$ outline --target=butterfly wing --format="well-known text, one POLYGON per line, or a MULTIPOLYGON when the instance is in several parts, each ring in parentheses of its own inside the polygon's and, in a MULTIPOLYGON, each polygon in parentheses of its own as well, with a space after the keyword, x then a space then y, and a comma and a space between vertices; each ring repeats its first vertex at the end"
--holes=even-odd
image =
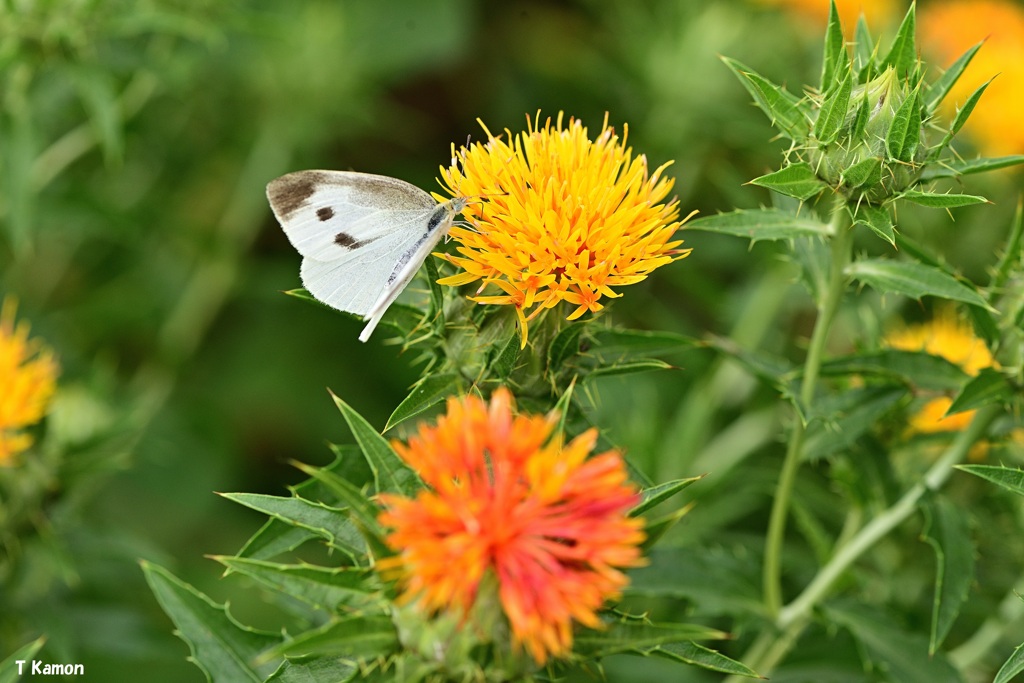
POLYGON ((424 229, 438 205, 427 193, 401 180, 378 175, 328 171, 302 171, 283 176, 271 182, 267 189, 268 199, 290 242, 304 257, 301 269, 302 284, 317 299, 335 308, 365 316, 393 278, 397 261, 421 240, 424 229))

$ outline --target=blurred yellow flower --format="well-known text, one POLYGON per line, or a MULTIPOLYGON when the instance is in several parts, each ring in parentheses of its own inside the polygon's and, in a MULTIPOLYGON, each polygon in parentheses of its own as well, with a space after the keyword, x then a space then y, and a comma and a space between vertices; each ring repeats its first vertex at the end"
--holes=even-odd
MULTIPOLYGON (((861 14, 863 14, 873 35, 877 36, 879 28, 899 19, 908 7, 908 3, 895 0, 836 0, 837 10, 845 33, 851 35, 861 14)), ((757 0, 758 4, 783 8, 791 11, 821 26, 825 26, 829 13, 829 0, 757 0)))
POLYGON ((15 305, 12 299, 6 299, 0 309, 0 466, 10 464, 14 456, 28 448, 32 442, 32 437, 21 430, 41 420, 56 386, 57 364, 49 350, 29 338, 29 327, 27 323, 15 324, 15 305))
MULTIPOLYGON (((891 333, 885 337, 884 343, 891 348, 912 351, 921 351, 944 358, 962 369, 967 375, 976 376, 982 368, 998 366, 984 342, 975 335, 973 329, 959 318, 953 308, 942 309, 930 322, 907 327, 891 333)), ((942 396, 930 400, 911 419, 909 427, 913 432, 930 433, 961 430, 967 426, 973 418, 975 411, 964 411, 943 418, 952 403, 951 397, 942 396)))
POLYGON ((944 103, 949 116, 953 114, 955 106, 961 106, 974 90, 986 80, 999 74, 986 90, 964 129, 975 141, 983 153, 993 155, 1024 153, 1024 126, 1020 126, 1019 113, 1024 107, 1024 6, 1008 0, 950 0, 922 5, 919 15, 919 35, 923 53, 946 67, 980 40, 985 42, 944 103))
POLYGON ((488 576, 496 579, 498 600, 511 628, 514 644, 525 648, 538 664, 570 653, 574 620, 595 629, 603 624, 596 613, 606 600, 616 598, 629 580, 621 569, 642 564, 643 520, 627 516, 640 497, 628 482, 624 461, 616 450, 590 456, 598 436, 593 428, 565 445, 555 431, 557 415, 517 415, 511 393, 499 388, 488 403, 474 396, 448 399, 447 413, 433 426, 424 426, 406 443, 392 442, 402 459, 418 472, 427 487, 414 498, 389 494, 379 496, 384 508, 379 521, 391 529, 386 541, 399 555, 379 561, 377 568, 385 574, 397 573, 402 579, 404 600, 418 600, 430 612, 470 613, 488 576))
POLYGON ((481 123, 489 139, 453 151, 452 167, 440 169, 443 183, 453 196, 484 198, 462 211, 470 226, 453 228, 449 234, 459 243, 458 255, 441 255, 464 271, 439 281, 452 287, 482 280, 479 292, 471 299, 481 303, 514 305, 520 322, 523 347, 527 340, 527 321, 564 300, 575 307, 568 320, 603 308, 600 298, 622 296, 612 288, 641 282, 652 270, 689 254, 673 236, 682 224, 676 199, 663 203, 674 183, 662 174, 668 163, 649 173, 645 155, 634 156, 625 145, 628 128, 620 140, 605 118, 602 130, 593 142, 580 121, 571 118, 565 127, 561 112, 554 123, 528 120, 526 133, 496 137, 481 123), (488 284, 498 288, 503 294, 480 295, 488 284))

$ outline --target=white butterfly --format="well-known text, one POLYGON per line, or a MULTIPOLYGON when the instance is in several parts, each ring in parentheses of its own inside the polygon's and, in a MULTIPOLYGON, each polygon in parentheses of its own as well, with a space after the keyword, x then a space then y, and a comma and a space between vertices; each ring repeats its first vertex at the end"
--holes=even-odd
POLYGON ((365 342, 379 323, 384 313, 413 278, 431 251, 450 229, 456 216, 469 203, 465 197, 439 203, 424 191, 408 183, 391 177, 353 172, 311 170, 291 173, 271 181, 267 187, 268 200, 288 239, 303 257, 300 274, 304 287, 318 300, 334 308, 356 314, 369 319, 358 339, 365 342))

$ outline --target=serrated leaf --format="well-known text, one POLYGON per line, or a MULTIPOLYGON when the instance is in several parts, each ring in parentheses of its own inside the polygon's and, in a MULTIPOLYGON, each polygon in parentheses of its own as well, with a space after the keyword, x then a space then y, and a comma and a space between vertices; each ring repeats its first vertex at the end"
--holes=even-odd
POLYGON ((943 391, 960 389, 968 377, 962 368, 945 358, 920 351, 911 351, 896 349, 885 349, 871 352, 853 354, 829 360, 823 363, 820 372, 822 376, 850 376, 862 374, 886 378, 893 378, 923 389, 943 391))
POLYGON ((332 393, 331 395, 346 421, 374 474, 375 492, 393 492, 409 495, 414 493, 419 489, 417 476, 397 455, 385 439, 360 415, 345 402, 332 393))
POLYGON ((579 341, 584 328, 582 324, 577 323, 568 325, 559 331, 553 339, 547 350, 547 364, 548 372, 553 373, 558 371, 565 362, 579 353, 580 346, 579 341))
POLYGON ((641 500, 636 506, 629 511, 629 516, 634 517, 639 516, 648 510, 656 506, 705 476, 701 475, 696 477, 675 480, 644 489, 640 492, 641 500))
POLYGON ((1008 401, 1014 396, 1015 392, 1005 375, 992 368, 982 368, 979 373, 966 384, 950 406, 944 417, 961 412, 976 409, 989 404, 1008 401))
POLYGON ((985 479, 1019 495, 1024 495, 1024 470, 1000 466, 978 465, 957 465, 957 468, 985 479))
POLYGON ((899 198, 908 200, 919 205, 931 208, 952 208, 973 205, 987 202, 986 197, 963 194, 948 194, 921 192, 913 190, 907 190, 899 195, 899 198))
POLYGON ((687 223, 687 230, 697 230, 744 237, 753 241, 790 239, 812 235, 821 237, 829 235, 828 225, 808 216, 801 216, 781 209, 768 208, 756 210, 741 210, 699 218, 687 223))
POLYGON ((761 607, 761 581, 759 558, 743 555, 741 547, 724 547, 718 542, 711 546, 681 548, 668 546, 655 548, 648 553, 649 565, 630 571, 631 584, 623 589, 626 595, 659 598, 682 598, 699 602, 708 613, 724 613, 746 615, 761 607))
POLYGON ((322 656, 343 657, 366 661, 390 654, 398 645, 398 639, 394 624, 389 616, 371 616, 355 615, 345 618, 337 619, 319 628, 304 632, 267 652, 265 656, 278 656, 299 657, 322 656))
POLYGON ((931 163, 923 172, 921 178, 924 181, 938 178, 953 177, 996 170, 1017 165, 1024 164, 1024 155, 1011 155, 1002 157, 988 158, 981 158, 966 160, 946 160, 931 163))
POLYGON ((867 185, 872 185, 878 182, 881 178, 881 169, 882 159, 875 157, 870 157, 861 161, 846 169, 842 174, 842 183, 849 187, 855 188, 867 185))
POLYGON ((997 673, 993 683, 1008 683, 1016 676, 1024 670, 1024 643, 1016 648, 1011 656, 1003 665, 997 673))
POLYGON ((830 4, 823 53, 823 60, 822 73, 819 88, 819 92, 826 92, 835 86, 837 74, 848 59, 846 51, 842 29, 837 9, 834 0, 830 4))
POLYGON ((515 368, 517 363, 520 351, 520 338, 517 331, 502 345, 500 342, 493 347, 497 352, 490 364, 490 369, 494 376, 502 380, 506 379, 511 375, 515 368))
POLYGON ((899 28, 889 52, 882 64, 883 69, 887 66, 892 66, 901 79, 908 79, 915 67, 917 59, 915 41, 915 7, 912 3, 899 28))
POLYGON ((627 361, 594 368, 587 374, 586 379, 590 379, 595 377, 631 374, 656 370, 662 370, 671 369, 675 367, 659 359, 638 359, 640 360, 627 361))
POLYGON ((24 645, 13 652, 0 663, 0 683, 16 683, 21 679, 22 674, 19 670, 18 662, 20 661, 25 663, 30 662, 45 642, 46 638, 43 636, 24 645))
POLYGON ((750 180, 751 184, 760 186, 800 200, 806 200, 818 194, 828 187, 826 183, 818 178, 810 165, 805 162, 788 165, 781 170, 750 180))
POLYGON ((979 42, 958 58, 943 74, 937 81, 927 88, 925 98, 927 114, 931 115, 950 92, 970 62, 984 43, 979 42))
POLYGON ((861 259, 847 266, 847 274, 883 293, 897 293, 916 299, 926 295, 959 301, 989 309, 988 305, 980 294, 938 268, 919 263, 879 259, 861 259))
POLYGON ((856 210, 854 222, 866 226, 892 246, 896 245, 894 227, 889 210, 887 208, 866 203, 862 203, 856 210))
POLYGON ((975 564, 974 555, 975 551, 967 521, 966 513, 948 500, 937 496, 923 506, 927 519, 922 538, 935 550, 937 568, 929 646, 929 653, 934 654, 939 648, 947 635, 967 598, 974 578, 975 564))
POLYGON ((963 683, 959 673, 949 662, 944 652, 937 653, 933 656, 929 655, 926 639, 916 634, 904 631, 895 625, 896 620, 884 617, 877 608, 849 601, 826 604, 822 610, 829 620, 846 628, 863 647, 871 662, 887 671, 887 679, 901 683, 963 683))
POLYGON ((279 635, 257 631, 241 625, 230 616, 225 605, 220 605, 158 565, 143 561, 141 565, 147 582, 164 611, 176 625, 176 632, 188 645, 192 654, 191 660, 204 672, 208 681, 216 682, 223 681, 261 683, 274 668, 250 665, 259 655, 281 642, 279 635))
POLYGON ((340 607, 365 608, 378 598, 373 594, 381 588, 370 580, 375 576, 363 568, 342 567, 329 568, 306 564, 285 564, 228 556, 212 557, 232 571, 243 574, 276 591, 302 601, 317 609, 335 613, 340 607))
POLYGON ((322 503, 310 501, 299 497, 281 497, 262 494, 242 493, 221 493, 222 497, 263 513, 287 524, 304 529, 326 539, 331 546, 343 552, 356 562, 365 553, 366 547, 364 538, 357 527, 353 524, 347 509, 331 507, 322 503))
MULTIPOLYGON (((450 396, 459 392, 462 387, 461 376, 457 373, 443 373, 435 374, 431 373, 426 375, 415 384, 409 394, 396 408, 388 419, 384 431, 386 432, 402 422, 423 412, 432 406, 450 396)), ((518 335, 514 340, 518 350, 518 335)))
POLYGON ((381 530, 377 521, 378 508, 366 495, 363 490, 351 482, 327 470, 295 462, 295 466, 320 482, 330 491, 332 495, 345 505, 345 509, 353 522, 358 524, 369 541, 380 543, 381 530))
POLYGON ((854 442, 877 425, 879 419, 886 414, 908 393, 903 386, 874 386, 848 390, 838 394, 820 399, 810 408, 804 453, 805 459, 814 460, 847 450, 854 442))
POLYGON ((962 128, 970 116, 984 92, 995 77, 993 77, 977 88, 958 111, 954 119, 952 126, 950 130, 949 137, 955 136, 962 128))
POLYGON ((800 108, 799 99, 780 87, 772 83, 750 68, 735 60, 723 57, 723 61, 736 76, 754 99, 757 105, 780 130, 787 137, 793 140, 801 140, 806 136, 809 129, 808 120, 800 108))
POLYGON ((922 117, 918 90, 914 90, 900 105, 894 114, 889 130, 886 135, 886 148, 891 158, 903 162, 911 162, 919 146, 920 141, 922 117))
POLYGON ((592 658, 599 658, 614 654, 671 643, 708 639, 721 639, 729 636, 725 633, 702 625, 677 623, 667 624, 627 622, 618 621, 610 624, 603 630, 583 629, 576 635, 574 651, 592 658))
POLYGON ((847 70, 836 88, 826 94, 814 126, 814 136, 823 144, 829 144, 837 138, 844 122, 849 108, 853 76, 851 71, 847 70))
POLYGON ((642 654, 659 657, 700 667, 709 670, 729 674, 753 678, 764 678, 747 666, 716 651, 691 641, 676 643, 668 643, 648 648, 638 649, 642 654))
POLYGON ((351 660, 329 657, 318 658, 285 660, 277 671, 267 679, 267 683, 315 683, 323 681, 330 681, 334 683, 346 683, 354 679, 359 672, 359 666, 351 660))

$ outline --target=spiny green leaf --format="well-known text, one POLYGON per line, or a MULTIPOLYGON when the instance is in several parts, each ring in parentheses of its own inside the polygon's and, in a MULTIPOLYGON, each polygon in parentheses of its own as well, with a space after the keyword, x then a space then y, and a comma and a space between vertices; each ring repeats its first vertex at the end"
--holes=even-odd
POLYGON ((851 188, 855 188, 867 185, 872 185, 878 182, 881 178, 881 169, 882 159, 875 157, 871 157, 862 160, 842 172, 842 183, 851 188))
POLYGON ((142 567, 146 580, 161 606, 176 626, 176 632, 188 645, 192 654, 191 660, 199 667, 211 682, 229 681, 240 683, 247 681, 261 683, 273 669, 250 665, 258 656, 281 641, 279 635, 257 631, 239 624, 231 617, 224 605, 218 605, 205 595, 159 566, 143 560, 142 567))
POLYGON ((895 236, 894 227, 889 210, 887 208, 865 203, 863 203, 856 208, 856 213, 854 219, 855 223, 866 225, 869 228, 876 234, 888 242, 895 247, 895 236))
POLYGON ((500 342, 493 347, 496 352, 493 359, 490 364, 491 371, 495 377, 504 380, 508 378, 514 370, 520 353, 520 336, 518 332, 514 332, 504 344, 500 342))
POLYGON ((603 630, 582 629, 575 639, 575 648, 576 652, 595 658, 669 643, 708 639, 722 639, 729 635, 720 631, 699 625, 678 623, 666 624, 628 622, 619 621, 610 624, 603 630))
POLYGON ((698 230, 745 237, 753 241, 789 239, 811 235, 820 237, 829 235, 829 226, 808 215, 802 216, 781 209, 767 208, 756 210, 743 210, 703 217, 687 223, 687 230, 698 230))
POLYGON ((634 517, 641 515, 648 510, 656 506, 704 477, 705 475, 700 476, 676 480, 664 483, 641 491, 641 500, 634 508, 629 511, 629 516, 634 517))
MULTIPOLYGON (((443 373, 435 374, 431 373, 426 375, 417 382, 409 394, 396 408, 389 418, 384 429, 385 432, 402 422, 422 412, 451 395, 458 393, 462 386, 461 376, 457 373, 443 373)), ((518 345, 518 335, 515 340, 518 345)))
POLYGON ((568 325, 558 332, 548 347, 547 358, 547 364, 548 372, 552 373, 557 372, 566 361, 579 353, 580 344, 579 340, 585 326, 577 323, 568 325))
POLYGON ((782 88, 775 85, 748 67, 735 60, 723 57, 723 61, 737 77, 754 99, 757 105, 782 132, 786 136, 793 140, 800 140, 806 137, 809 127, 807 117, 801 109, 800 100, 782 88))
POLYGON ((661 370, 672 369, 673 366, 659 359, 641 359, 630 361, 613 363, 608 365, 596 367, 587 374, 586 379, 602 376, 606 376, 630 374, 655 370, 661 370))
POLYGON ((889 130, 886 136, 886 149, 892 159, 904 162, 912 161, 920 143, 921 125, 922 120, 919 96, 919 91, 915 90, 902 102, 894 114, 889 130))
POLYGON ((960 131, 970 116, 984 92, 995 77, 993 77, 976 89, 958 111, 954 119, 950 132, 949 137, 954 136, 960 131))
POLYGON ((900 199, 905 199, 914 203, 931 208, 952 208, 984 203, 989 200, 980 196, 961 194, 946 194, 923 192, 912 190, 907 190, 899 195, 900 199))
POLYGON ((810 409, 804 453, 807 460, 816 460, 846 450, 866 433, 877 425, 880 418, 886 414, 907 395, 907 389, 901 386, 873 386, 845 391, 835 396, 819 400, 810 409))
POLYGON ((317 629, 305 632, 269 651, 265 656, 283 656, 294 657, 327 656, 365 660, 369 660, 390 654, 398 646, 398 640, 394 625, 389 616, 366 616, 357 614, 332 621, 317 629))
POLYGON ((751 184, 760 186, 800 200, 806 200, 818 194, 827 188, 827 184, 817 177, 810 164, 804 162, 788 165, 780 170, 751 180, 751 184))
POLYGON ((364 608, 377 599, 374 594, 379 588, 372 579, 373 575, 364 569, 347 567, 333 568, 320 567, 307 564, 289 565, 229 556, 217 556, 213 558, 232 571, 248 576, 278 592, 298 599, 317 609, 333 612, 342 606, 350 608, 364 608))
POLYGON ((377 492, 394 492, 410 495, 418 490, 418 477, 395 453, 387 441, 360 415, 345 402, 332 393, 331 395, 363 452, 373 472, 377 492))
POLYGON ((852 73, 847 69, 837 87, 826 94, 814 126, 814 135, 822 144, 828 144, 834 141, 838 136, 846 117, 849 106, 853 79, 852 73))
POLYGON ((938 268, 919 263, 879 259, 861 259, 847 266, 847 274, 855 279, 859 280, 883 293, 889 292, 902 294, 917 299, 926 295, 955 300, 985 308, 989 308, 983 297, 975 290, 967 286, 938 268))
POLYGON ((899 29, 888 54, 881 65, 883 69, 887 66, 892 66, 901 79, 908 79, 915 68, 917 58, 915 42, 915 5, 912 3, 899 29))
POLYGON ((333 472, 301 463, 295 462, 296 467, 325 485, 332 495, 344 503, 353 521, 360 525, 368 541, 372 541, 379 549, 381 542, 381 530, 377 521, 378 508, 365 494, 359 487, 333 472))
POLYGON ((1024 496, 1024 470, 1000 466, 980 465, 957 465, 957 468, 985 479, 1017 494, 1024 496))
POLYGON ((359 672, 359 668, 355 661, 330 657, 320 657, 318 658, 285 660, 277 671, 267 679, 267 683, 315 683, 321 681, 330 681, 334 683, 346 683, 353 680, 359 672))
POLYGON ((681 519, 687 515, 694 506, 692 502, 663 516, 652 519, 646 519, 644 529, 645 538, 641 545, 641 549, 646 552, 650 550, 666 533, 677 525, 681 519))
POLYGON ((1015 394, 1014 388, 1010 384, 1005 375, 992 368, 983 368, 978 375, 969 381, 947 410, 946 416, 969 410, 973 410, 988 404, 1009 401, 1015 394))
POLYGON ((1024 164, 1024 155, 1013 155, 1004 157, 986 158, 981 158, 966 160, 946 160, 930 163, 922 173, 921 179, 926 181, 937 178, 953 177, 996 170, 1017 165, 1024 164))
POLYGON ((655 656, 700 667, 709 670, 729 674, 760 679, 764 678, 745 665, 718 652, 691 641, 677 643, 667 643, 652 647, 638 649, 642 654, 655 656))
POLYGON ((347 509, 328 506, 322 503, 310 501, 299 497, 281 497, 262 494, 242 493, 221 493, 222 497, 263 513, 288 524, 308 530, 327 540, 331 546, 340 550, 355 560, 365 554, 366 545, 362 535, 352 522, 347 509))
POLYGON ((918 388, 937 391, 958 390, 963 386, 968 376, 959 366, 942 357, 919 351, 909 351, 897 349, 884 349, 866 352, 861 352, 829 360, 822 364, 821 376, 842 376, 867 375, 875 377, 896 379, 918 388))
POLYGON ((958 58, 943 74, 940 78, 927 88, 925 97, 927 114, 931 115, 950 92, 983 43, 979 42, 958 58))
POLYGON ((932 620, 929 644, 929 653, 934 655, 947 635, 968 596, 975 569, 974 548, 965 512, 945 498, 936 497, 923 507, 928 520, 922 537, 935 550, 937 567, 932 620))
POLYGON ((837 10, 834 0, 830 2, 828 21, 825 38, 822 74, 819 88, 820 92, 826 92, 835 87, 838 74, 848 58, 846 51, 842 29, 837 10))
POLYGON ((21 679, 22 674, 19 670, 18 662, 30 662, 46 641, 46 637, 42 636, 30 642, 19 648, 12 653, 0 663, 0 683, 16 683, 21 679))

